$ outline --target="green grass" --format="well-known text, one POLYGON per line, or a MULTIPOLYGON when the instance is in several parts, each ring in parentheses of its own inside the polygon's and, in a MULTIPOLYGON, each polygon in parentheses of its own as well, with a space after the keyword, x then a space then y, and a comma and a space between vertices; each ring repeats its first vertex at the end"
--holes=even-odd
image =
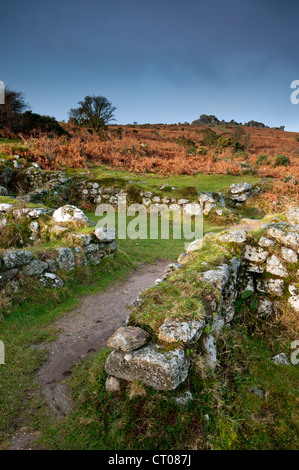
POLYGON ((146 388, 147 396, 129 399, 129 391, 123 386, 118 394, 106 394, 105 383, 104 363, 109 351, 105 350, 87 362, 78 364, 71 382, 74 400, 78 404, 71 415, 62 422, 44 425, 43 436, 39 442, 42 447, 53 449, 164 450, 198 450, 202 449, 231 450, 251 449, 260 450, 298 449, 298 416, 296 412, 298 397, 298 370, 293 366, 276 366, 268 361, 274 352, 280 351, 278 343, 273 346, 270 337, 257 334, 250 336, 244 325, 240 324, 238 328, 225 332, 218 352, 220 364, 217 372, 207 374, 196 357, 191 357, 193 364, 187 384, 183 384, 177 391, 165 393, 146 388), (172 397, 189 386, 192 391, 194 399, 192 403, 186 407, 180 407, 173 402, 172 397), (260 388, 266 396, 263 400, 248 390, 254 386, 260 388))
MULTIPOLYGON (((138 174, 123 170, 119 170, 106 165, 102 165, 91 169, 93 179, 100 180, 104 185, 106 181, 113 184, 113 179, 121 180, 124 185, 128 185, 128 181, 132 181, 140 186, 140 190, 149 191, 153 191, 158 194, 161 194, 161 185, 169 185, 170 188, 175 187, 177 191, 163 190, 164 195, 171 194, 175 196, 187 188, 195 187, 199 191, 208 191, 212 192, 224 190, 234 183, 247 182, 253 184, 260 182, 260 178, 249 175, 240 176, 224 175, 206 175, 202 174, 192 175, 169 175, 169 176, 153 174, 138 174)), ((82 177, 82 169, 68 169, 67 174, 74 176, 78 176, 82 177)))

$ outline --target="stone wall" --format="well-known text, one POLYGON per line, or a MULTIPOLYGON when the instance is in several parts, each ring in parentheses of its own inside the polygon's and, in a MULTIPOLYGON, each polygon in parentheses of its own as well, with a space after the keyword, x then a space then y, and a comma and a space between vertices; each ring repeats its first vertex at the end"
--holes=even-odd
MULTIPOLYGON (((275 217, 263 224, 261 230, 254 232, 239 230, 224 232, 220 234, 207 234, 201 242, 197 244, 197 250, 191 249, 183 256, 179 258, 180 263, 173 264, 168 267, 162 280, 158 280, 150 290, 150 296, 145 292, 135 303, 135 307, 128 321, 128 325, 117 330, 107 343, 112 350, 106 361, 105 369, 107 374, 107 391, 119 390, 119 380, 136 381, 162 391, 175 389, 187 379, 189 366, 188 350, 193 349, 197 354, 201 354, 210 368, 214 369, 217 365, 217 339, 224 327, 233 327, 238 311, 236 307, 240 301, 249 302, 252 313, 262 320, 280 315, 282 310, 291 309, 299 314, 299 264, 298 260, 299 248, 299 208, 293 208, 286 213, 284 217, 275 217), (202 315, 200 319, 188 318, 188 313, 183 314, 184 319, 176 320, 177 312, 166 311, 169 318, 165 318, 165 310, 160 320, 155 323, 151 318, 138 315, 147 297, 153 298, 159 286, 181 282, 183 272, 185 284, 191 276, 204 282, 202 292, 208 292, 210 296, 204 307, 198 299, 198 307, 202 315), (218 263, 219 256, 216 251, 223 254, 224 261, 218 263), (214 254, 207 258, 209 250, 214 254)), ((158 293, 159 305, 167 305, 169 299, 161 297, 158 293)), ((277 357, 273 359, 279 362, 277 357)))

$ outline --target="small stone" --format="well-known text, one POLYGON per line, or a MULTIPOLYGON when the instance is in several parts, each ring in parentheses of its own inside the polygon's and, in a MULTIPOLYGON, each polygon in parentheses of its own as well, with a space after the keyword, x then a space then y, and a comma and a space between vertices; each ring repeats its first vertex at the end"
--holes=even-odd
POLYGON ((73 223, 88 224, 90 223, 89 219, 87 218, 82 210, 75 206, 71 205, 65 205, 56 210, 53 214, 53 220, 56 222, 60 223, 64 222, 68 223, 69 222, 73 223))
POLYGON ((280 353, 271 358, 271 362, 275 363, 277 365, 290 365, 290 360, 289 362, 288 358, 285 353, 280 353))
POLYGON ((59 278, 56 274, 50 273, 46 273, 40 278, 40 282, 45 286, 43 287, 53 288, 55 288, 54 289, 63 287, 64 284, 61 278, 59 278))
POLYGON ((267 298, 259 300, 258 310, 258 314, 261 316, 265 316, 266 317, 272 314, 273 310, 273 306, 271 301, 268 299, 267 298))
POLYGON ((105 383, 106 391, 109 392, 116 392, 120 391, 120 380, 115 377, 111 376, 108 376, 105 383))
POLYGON ((247 236, 246 231, 242 230, 234 230, 236 231, 231 231, 226 234, 220 236, 219 239, 222 242, 236 243, 241 244, 245 242, 246 242, 247 236))
POLYGON ((48 267, 48 264, 37 259, 30 262, 30 263, 22 268, 23 273, 28 276, 39 275, 43 273, 48 267))
POLYGON ((107 342, 107 346, 111 349, 117 350, 118 351, 129 352, 140 348, 150 341, 150 336, 147 332, 138 327, 129 326, 127 327, 121 327, 109 338, 107 342))
POLYGON ((230 187, 231 194, 241 194, 245 192, 249 191, 252 189, 252 185, 248 183, 240 183, 236 184, 232 184, 230 187))
POLYGON ((273 255, 271 257, 267 259, 266 267, 266 271, 274 275, 281 277, 288 277, 288 272, 282 263, 277 256, 273 255))
POLYGON ((298 256, 295 251, 290 248, 284 247, 282 247, 281 251, 283 259, 289 263, 292 264, 296 264, 298 261, 298 256))
POLYGON ((196 321, 190 321, 180 322, 168 320, 159 328, 158 337, 160 341, 168 343, 176 343, 181 342, 184 344, 190 344, 197 341, 200 337, 205 326, 202 322, 196 321))
POLYGON ((244 259, 245 259, 251 262, 258 263, 263 263, 266 259, 269 253, 261 248, 257 249, 256 248, 249 245, 247 245, 245 251, 244 255, 244 259))
POLYGON ((214 336, 211 334, 205 338, 203 344, 206 351, 206 361, 208 365, 211 369, 215 369, 217 362, 217 353, 216 344, 214 336))
POLYGON ((64 248, 60 247, 56 249, 58 253, 57 262, 60 268, 61 269, 69 271, 73 269, 75 266, 75 257, 71 249, 69 248, 64 248))
POLYGON ((289 223, 294 224, 299 224, 299 207, 294 207, 290 209, 286 212, 286 217, 289 223))
POLYGON ((277 243, 276 242, 270 239, 265 237, 261 237, 258 243, 259 246, 266 248, 273 246, 277 243))
POLYGON ((111 228, 103 227, 99 227, 101 228, 96 228, 94 232, 95 236, 102 242, 106 243, 114 241, 116 239, 117 233, 115 229, 111 228))
POLYGON ((185 391, 185 392, 181 394, 176 397, 175 396, 175 400, 176 404, 183 406, 189 405, 193 400, 193 397, 191 392, 189 391, 185 391))
POLYGON ((260 389, 256 387, 253 387, 248 390, 253 393, 259 397, 259 398, 264 399, 264 393, 260 389))

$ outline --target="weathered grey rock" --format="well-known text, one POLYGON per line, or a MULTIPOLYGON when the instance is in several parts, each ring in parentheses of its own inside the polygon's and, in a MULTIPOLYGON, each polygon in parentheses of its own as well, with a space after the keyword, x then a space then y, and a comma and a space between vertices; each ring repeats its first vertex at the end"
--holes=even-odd
POLYGON ((6 212, 10 210, 14 207, 14 205, 9 203, 1 203, 0 206, 0 212, 6 212))
POLYGON ((138 349, 148 343, 150 339, 150 335, 145 331, 138 327, 128 326, 126 327, 121 327, 108 339, 107 344, 108 347, 117 351, 130 352, 138 349))
POLYGON ((120 380, 115 377, 111 376, 108 376, 105 383, 106 391, 108 392, 112 392, 112 393, 120 391, 120 380))
POLYGON ((259 265, 254 265, 256 264, 249 263, 247 267, 247 271, 250 273, 254 273, 261 274, 265 271, 263 267, 259 265))
POLYGON ((299 234, 293 231, 287 231, 287 226, 283 227, 283 225, 281 224, 269 224, 269 227, 267 231, 267 235, 275 239, 285 246, 293 249, 298 252, 299 246, 299 234))
POLYGON ((239 183, 235 184, 232 184, 230 187, 231 194, 241 194, 245 192, 249 191, 252 189, 252 185, 248 183, 239 183))
POLYGON ((1 186, 0 187, 0 196, 8 196, 8 191, 5 187, 1 186))
POLYGON ((264 393, 260 389, 256 387, 253 387, 248 390, 253 393, 259 397, 259 398, 263 399, 265 398, 264 393))
POLYGON ((183 210, 186 214, 193 215, 201 215, 202 213, 202 209, 200 205, 196 203, 192 203, 185 205, 183 210))
POLYGON ((191 253, 193 251, 197 251, 201 249, 202 248, 204 239, 203 238, 201 239, 197 239, 190 243, 187 249, 187 253, 191 253))
POLYGON ((57 225, 56 225, 54 226, 50 229, 51 234, 52 233, 56 233, 54 234, 59 235, 69 230, 67 229, 69 228, 61 226, 57 225))
POLYGON ((186 391, 176 397, 174 398, 175 403, 181 406, 185 406, 190 404, 193 400, 193 396, 191 392, 190 391, 186 391))
POLYGON ((177 203, 179 205, 184 205, 189 204, 190 201, 187 199, 179 199, 177 203))
POLYGON ((266 271, 274 275, 281 277, 288 277, 288 272, 287 270, 277 256, 273 255, 267 259, 266 266, 266 271))
POLYGON ((273 310, 273 305, 271 301, 269 299, 265 298, 259 300, 258 310, 258 314, 261 316, 265 316, 266 317, 272 314, 273 310))
POLYGON ((290 365, 290 362, 288 358, 285 353, 281 353, 276 355, 271 358, 271 362, 275 363, 277 365, 290 365))
POLYGON ((222 290, 226 285, 228 281, 230 276, 230 272, 229 267, 225 264, 223 264, 214 269, 206 271, 202 273, 201 274, 202 279, 205 281, 210 282, 215 285, 220 289, 222 290))
POLYGON ((61 278, 56 275, 57 274, 51 273, 44 273, 42 277, 39 278, 39 279, 43 286, 48 288, 52 288, 54 289, 63 287, 64 284, 61 278))
POLYGON ((43 273, 48 267, 48 263, 36 259, 32 261, 27 265, 22 268, 24 275, 30 276, 39 275, 43 273))
POLYGON ((283 296, 284 292, 284 281, 280 279, 270 279, 266 281, 265 282, 265 288, 267 293, 275 295, 280 297, 283 296))
POLYGON ((180 322, 168 320, 159 328, 158 337, 160 341, 168 343, 176 343, 180 342, 184 344, 190 344, 197 341, 200 337, 205 326, 204 323, 195 320, 191 321, 186 321, 180 322))
POLYGON ((275 245, 276 243, 276 242, 270 239, 263 236, 259 239, 258 245, 264 248, 267 248, 275 245))
POLYGON ((0 273, 0 286, 7 284, 10 281, 19 273, 18 269, 11 269, 0 273))
POLYGON ((182 265, 179 263, 169 263, 171 264, 167 265, 165 269, 164 268, 163 279, 169 278, 168 277, 170 276, 179 269, 182 265))
POLYGON ((220 235, 219 240, 222 242, 236 243, 241 244, 247 241, 247 236, 246 231, 242 230, 233 230, 235 231, 231 231, 223 235, 220 235))
POLYGON ((28 264, 32 261, 33 257, 33 255, 30 251, 26 250, 8 250, 1 256, 0 261, 0 266, 3 265, 6 269, 13 268, 24 265, 28 264))
POLYGON ((68 271, 73 269, 75 266, 75 257, 71 249, 69 248, 64 248, 60 247, 56 249, 58 253, 57 259, 56 260, 58 264, 60 269, 63 269, 68 271))
POLYGON ((117 233, 115 229, 111 228, 103 227, 99 227, 101 228, 96 228, 94 232, 95 236, 102 242, 107 243, 114 241, 116 239, 117 233))
POLYGON ((246 260, 256 263, 263 263, 266 259, 269 253, 261 248, 258 249, 249 245, 247 245, 245 249, 244 258, 246 260))
POLYGON ((282 256, 285 261, 291 264, 296 264, 298 261, 298 256, 294 250, 283 246, 281 249, 282 256))
POLYGON ((294 207, 290 209, 286 212, 286 217, 289 223, 294 224, 299 224, 299 207, 294 207))
POLYGON ((164 351, 156 345, 153 344, 129 353, 125 353, 117 351, 113 351, 108 357, 106 361, 105 368, 106 373, 130 381, 137 381, 152 387, 157 390, 174 390, 178 385, 186 380, 190 363, 186 356, 184 351, 180 349, 169 351, 164 351))
POLYGON ((290 296, 288 300, 288 302, 295 311, 299 313, 299 288, 294 285, 290 284, 289 287, 290 296))
POLYGON ((71 205, 65 205, 56 210, 53 215, 53 220, 58 223, 74 223, 87 224, 91 222, 89 220, 82 210, 75 206, 71 205))
POLYGON ((213 369, 216 367, 217 361, 217 355, 216 342, 214 336, 210 333, 204 340, 203 345, 205 349, 206 353, 206 361, 208 366, 213 369))
POLYGON ((93 238, 91 234, 77 233, 72 233, 71 236, 72 240, 76 243, 83 246, 86 246, 92 243, 93 239, 93 238))

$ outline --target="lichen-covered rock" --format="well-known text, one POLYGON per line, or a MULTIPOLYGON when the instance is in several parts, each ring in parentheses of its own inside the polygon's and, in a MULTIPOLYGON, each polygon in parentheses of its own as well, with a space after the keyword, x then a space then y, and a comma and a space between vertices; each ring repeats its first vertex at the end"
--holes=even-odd
POLYGON ((22 268, 24 275, 30 276, 39 275, 43 273, 48 267, 48 263, 36 259, 32 261, 27 265, 22 268))
POLYGON ((266 271, 270 273, 279 277, 288 277, 288 272, 287 270, 277 256, 273 255, 267 259, 266 266, 266 271))
POLYGON ((286 217, 289 223, 292 224, 299 224, 299 207, 294 207, 290 209, 286 212, 286 217))
POLYGON ((212 369, 216 368, 217 360, 217 353, 216 342, 214 336, 210 333, 204 340, 203 345, 205 349, 206 353, 206 362, 208 366, 212 369))
POLYGON ((299 313, 299 287, 297 287, 294 285, 290 284, 289 287, 290 296, 288 300, 289 303, 294 310, 299 313))
POLYGON ((53 214, 53 220, 57 223, 72 223, 89 224, 90 222, 89 220, 82 210, 75 206, 71 205, 66 205, 57 209, 53 214))
POLYGON ((8 196, 8 191, 5 187, 1 186, 0 187, 0 196, 8 196))
POLYGON ((106 361, 105 368, 106 373, 129 381, 137 381, 152 387, 157 390, 172 390, 177 388, 179 384, 186 380, 190 363, 186 356, 184 351, 180 349, 169 351, 165 351, 154 344, 129 353, 125 353, 117 351, 113 351, 108 357, 106 361))
POLYGON ((259 302, 258 308, 258 312, 260 316, 268 316, 272 314, 273 310, 273 305, 271 301, 269 299, 265 298, 266 299, 260 299, 259 302))
POLYGON ((266 259, 269 253, 261 248, 258 249, 247 244, 244 255, 244 259, 255 263, 263 263, 266 259))
POLYGON ((288 228, 287 223, 286 225, 280 224, 269 224, 268 226, 267 235, 275 239, 285 246, 294 249, 296 252, 299 248, 299 234, 292 230, 288 231, 289 226, 288 228))
POLYGON ((53 226, 50 230, 50 232, 56 234, 56 235, 60 235, 68 231, 68 229, 69 228, 58 225, 53 226))
POLYGON ((75 243, 82 246, 87 246, 93 242, 93 238, 91 234, 77 233, 73 233, 72 232, 71 237, 74 242, 75 243))
POLYGON ((285 247, 282 247, 281 249, 281 253, 284 260, 291 264, 296 264, 298 261, 298 256, 296 252, 293 249, 285 247))
POLYGON ((60 268, 68 271, 73 269, 75 266, 75 257, 71 249, 69 248, 64 248, 60 247, 56 249, 58 253, 57 260, 57 262, 60 268))
POLYGON ((33 255, 30 251, 26 250, 8 250, 1 256, 0 261, 0 268, 2 266, 7 269, 13 268, 28 264, 33 260, 33 255))
POLYGON ((107 341, 107 346, 111 349, 118 351, 129 352, 140 348, 149 342, 150 336, 147 332, 138 327, 128 326, 119 328, 107 341))
POLYGON ((201 239, 197 239, 190 243, 187 249, 187 253, 191 253, 192 251, 196 251, 201 249, 202 248, 204 239, 203 238, 201 239))
POLYGON ((112 393, 120 391, 120 380, 115 377, 111 376, 108 376, 105 383, 106 391, 108 392, 112 392, 112 393))
POLYGON ((181 406, 186 406, 190 404, 193 400, 193 396, 192 394, 189 390, 187 391, 186 391, 174 398, 175 403, 181 406))
POLYGON ((284 289, 285 285, 284 280, 280 279, 270 279, 265 281, 265 285, 266 291, 267 293, 275 295, 279 297, 283 296, 284 292, 284 289))
POLYGON ((185 205, 183 210, 184 212, 185 213, 191 215, 201 215, 202 213, 202 209, 200 205, 196 203, 190 203, 186 205, 185 205))
POLYGON ((10 281, 19 273, 18 269, 11 269, 0 273, 0 286, 7 284, 10 281))
POLYGON ((158 337, 160 341, 168 343, 178 343, 180 342, 187 345, 197 341, 200 337, 205 326, 204 323, 195 320, 191 321, 186 321, 180 322, 168 320, 159 328, 158 337))
POLYGON ((47 273, 44 273, 42 277, 39 278, 39 279, 43 286, 48 288, 52 288, 54 289, 63 287, 64 283, 60 277, 53 273, 47 273))
POLYGON ((222 290, 226 285, 229 279, 230 275, 230 271, 228 265, 224 264, 222 264, 214 269, 206 271, 202 273, 201 274, 202 279, 207 282, 210 282, 215 285, 220 289, 222 290))
POLYGON ((290 361, 289 360, 285 353, 280 353, 271 358, 271 362, 275 363, 277 365, 290 365, 290 361))
POLYGON ((0 212, 6 212, 10 210, 14 207, 14 205, 9 203, 1 203, 0 206, 0 212))
POLYGON ((252 185, 248 183, 239 183, 235 184, 232 184, 230 187, 231 194, 241 194, 245 192, 249 191, 252 189, 252 185))
POLYGON ((94 233, 98 240, 102 242, 107 243, 114 241, 115 241, 117 234, 116 230, 112 228, 102 227, 95 229, 94 233))
POLYGON ((275 241, 270 239, 263 236, 259 239, 258 245, 264 248, 267 248, 275 245, 276 243, 275 241))
POLYGON ((163 276, 163 280, 166 279, 179 269, 182 265, 179 263, 170 263, 169 266, 168 264, 164 270, 163 276))
POLYGON ((242 230, 235 230, 219 236, 219 241, 223 242, 236 243, 241 244, 245 242, 246 242, 247 236, 246 231, 242 230))

